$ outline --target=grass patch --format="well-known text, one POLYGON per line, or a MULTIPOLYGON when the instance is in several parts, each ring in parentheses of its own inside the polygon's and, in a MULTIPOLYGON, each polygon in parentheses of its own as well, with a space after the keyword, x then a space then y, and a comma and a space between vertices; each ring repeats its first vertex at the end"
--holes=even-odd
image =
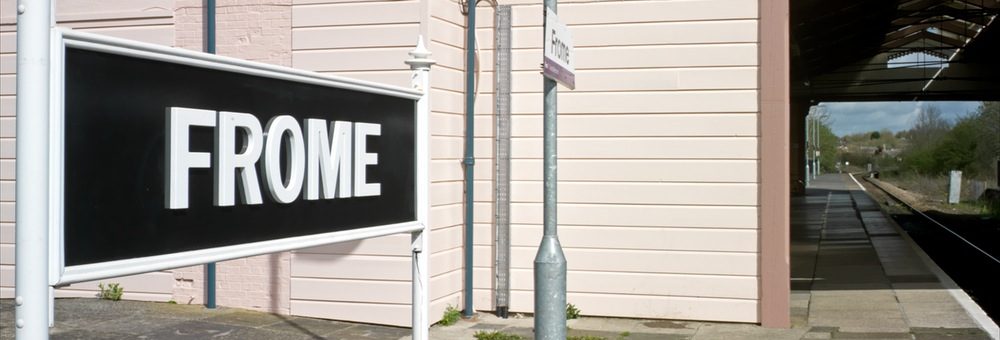
POLYGON ((568 303, 566 307, 566 319, 569 320, 576 319, 580 317, 580 312, 581 312, 574 304, 568 303))
POLYGON ((523 337, 515 334, 507 333, 499 331, 477 331, 474 335, 475 339, 480 340, 524 340, 523 337))
POLYGON ((103 283, 99 283, 99 290, 98 294, 99 298, 107 300, 115 301, 119 301, 123 294, 123 288, 117 283, 109 283, 106 287, 103 283))
POLYGON ((461 317, 461 311, 454 307, 449 304, 443 313, 442 319, 437 324, 444 326, 449 326, 455 324, 461 317))

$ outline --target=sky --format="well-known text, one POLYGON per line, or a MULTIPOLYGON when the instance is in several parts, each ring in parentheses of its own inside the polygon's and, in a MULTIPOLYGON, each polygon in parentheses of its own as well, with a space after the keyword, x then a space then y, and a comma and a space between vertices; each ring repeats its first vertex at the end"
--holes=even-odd
POLYGON ((841 136, 856 133, 888 129, 894 132, 906 130, 912 126, 920 112, 929 105, 934 105, 941 109, 943 118, 953 123, 959 118, 975 111, 979 107, 979 102, 909 102, 856 102, 834 103, 820 103, 830 115, 831 128, 836 135, 841 136))

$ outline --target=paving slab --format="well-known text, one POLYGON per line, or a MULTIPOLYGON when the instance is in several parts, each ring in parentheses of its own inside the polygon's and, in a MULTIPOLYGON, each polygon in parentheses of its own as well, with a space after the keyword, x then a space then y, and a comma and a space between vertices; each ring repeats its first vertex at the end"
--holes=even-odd
POLYGON ((263 328, 267 329, 288 332, 299 332, 317 337, 329 334, 354 326, 353 323, 335 321, 291 316, 285 316, 281 322, 269 325, 263 328))
POLYGON ((797 340, 803 337, 808 330, 804 328, 782 329, 769 329, 753 325, 737 324, 707 324, 699 328, 693 339, 696 340, 714 340, 747 339, 797 340))

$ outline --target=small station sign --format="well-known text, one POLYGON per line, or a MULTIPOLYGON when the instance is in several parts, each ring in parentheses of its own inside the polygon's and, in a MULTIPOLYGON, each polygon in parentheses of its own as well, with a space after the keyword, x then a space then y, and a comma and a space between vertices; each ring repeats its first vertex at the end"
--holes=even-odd
POLYGON ((560 21, 556 13, 550 8, 546 8, 545 15, 545 19, 543 49, 543 73, 545 77, 556 81, 570 89, 575 89, 575 55, 573 49, 573 45, 572 36, 567 26, 560 21))

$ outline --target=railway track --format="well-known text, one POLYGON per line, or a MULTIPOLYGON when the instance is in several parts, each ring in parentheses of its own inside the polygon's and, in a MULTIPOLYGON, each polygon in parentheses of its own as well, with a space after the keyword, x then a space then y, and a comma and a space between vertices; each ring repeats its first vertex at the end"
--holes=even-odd
MULTIPOLYGON (((881 181, 865 179, 881 195, 893 200, 898 205, 884 209, 895 221, 933 260, 944 271, 996 322, 1000 321, 1000 285, 994 277, 1000 272, 1000 222, 995 218, 983 218, 979 216, 955 215, 934 211, 921 211, 888 188, 881 181)), ((889 202, 880 200, 884 207, 889 202)))

